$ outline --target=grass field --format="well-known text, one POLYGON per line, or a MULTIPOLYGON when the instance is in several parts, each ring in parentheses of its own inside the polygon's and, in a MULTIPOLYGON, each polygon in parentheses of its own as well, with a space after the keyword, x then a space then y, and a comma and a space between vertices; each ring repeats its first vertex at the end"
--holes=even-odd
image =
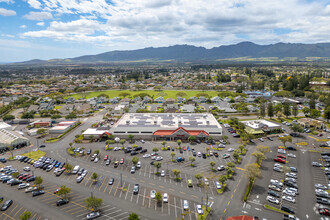
POLYGON ((22 155, 22 156, 26 156, 33 159, 34 160, 38 160, 40 157, 45 155, 47 153, 43 151, 38 150, 40 151, 34 151, 23 154, 22 155))
POLYGON ((187 99, 200 93, 204 93, 208 94, 210 98, 219 95, 219 96, 223 95, 225 97, 230 95, 234 96, 237 94, 227 91, 213 91, 191 90, 164 90, 160 91, 148 90, 133 91, 127 90, 108 90, 106 91, 99 91, 83 93, 79 93, 73 94, 69 96, 66 96, 65 99, 71 97, 76 98, 74 99, 96 97, 101 94, 105 94, 109 96, 109 98, 119 97, 120 92, 121 93, 127 93, 131 94, 127 98, 133 98, 133 96, 138 94, 141 93, 147 93, 149 97, 153 98, 157 98, 158 96, 162 96, 166 99, 167 98, 172 98, 176 99, 176 94, 179 92, 183 92, 187 95, 183 97, 187 99))

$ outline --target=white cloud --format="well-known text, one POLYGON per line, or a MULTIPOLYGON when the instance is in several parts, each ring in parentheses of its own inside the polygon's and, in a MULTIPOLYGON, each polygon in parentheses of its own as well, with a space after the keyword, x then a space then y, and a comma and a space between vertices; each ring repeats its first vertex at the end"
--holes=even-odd
POLYGON ((10 38, 14 38, 15 36, 14 35, 6 34, 1 34, 0 36, 10 38))
POLYGON ((20 28, 24 29, 28 27, 26 25, 22 25, 21 24, 20 28))
POLYGON ((14 3, 14 0, 0 0, 0 4, 2 2, 9 4, 10 3, 14 3))
POLYGON ((52 38, 58 40, 69 40, 81 42, 97 42, 104 45, 113 45, 120 49, 129 49, 150 46, 166 46, 176 44, 191 44, 209 47, 235 43, 249 39, 257 43, 272 43, 280 41, 291 42, 315 42, 328 41, 330 34, 330 6, 322 5, 323 1, 310 2, 295 0, 286 0, 284 5, 282 0, 267 1, 263 0, 226 0, 220 1, 206 0, 113 0, 111 5, 107 0, 42 0, 40 7, 41 13, 47 12, 55 14, 59 17, 63 14, 71 14, 80 15, 80 19, 68 22, 56 21, 51 22, 50 26, 40 31, 29 31, 22 35, 26 37, 39 37, 52 38), (97 21, 97 17, 103 20, 97 21), (279 30, 284 30, 282 34, 279 30))
POLYGON ((29 12, 29 14, 24 15, 24 18, 31 20, 41 21, 44 20, 52 19, 53 17, 51 13, 47 12, 29 12))
POLYGON ((44 26, 46 24, 43 22, 38 22, 37 25, 40 26, 44 26))
POLYGON ((28 4, 32 7, 36 9, 40 9, 42 4, 37 0, 27 0, 28 4))
POLYGON ((8 10, 3 8, 0 8, 0 15, 5 16, 12 16, 16 15, 16 12, 12 10, 8 10))

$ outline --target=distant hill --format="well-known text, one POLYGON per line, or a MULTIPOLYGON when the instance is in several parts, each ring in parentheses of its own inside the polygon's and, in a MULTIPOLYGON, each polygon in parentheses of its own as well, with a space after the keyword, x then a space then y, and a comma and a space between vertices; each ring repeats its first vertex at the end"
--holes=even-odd
MULTIPOLYGON (((166 47, 153 48, 153 47, 135 50, 119 51, 112 51, 94 55, 87 55, 74 58, 50 60, 47 62, 66 63, 73 63, 118 62, 140 61, 141 62, 166 61, 174 62, 197 61, 217 61, 225 59, 246 58, 266 58, 268 57, 281 59, 284 58, 294 58, 300 60, 312 57, 321 58, 330 58, 330 43, 304 44, 279 43, 267 45, 260 45, 250 42, 242 42, 237 44, 224 46, 215 47, 210 49, 188 45, 178 45, 166 47)), ((45 61, 37 60, 33 60, 25 62, 30 64, 41 63, 39 64, 45 63, 45 61)))

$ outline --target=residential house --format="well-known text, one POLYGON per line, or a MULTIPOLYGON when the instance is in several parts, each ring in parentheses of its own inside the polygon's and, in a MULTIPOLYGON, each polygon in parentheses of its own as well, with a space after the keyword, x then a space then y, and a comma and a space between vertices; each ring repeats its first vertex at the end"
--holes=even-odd
POLYGON ((161 96, 160 96, 158 97, 154 100, 156 103, 164 103, 165 99, 161 96))
POLYGON ((180 111, 184 113, 194 113, 195 111, 195 105, 189 104, 185 104, 187 105, 184 105, 180 107, 180 111))
POLYGON ((185 100, 186 102, 186 99, 182 97, 178 96, 177 99, 177 103, 179 103, 179 104, 184 102, 185 100))
POLYGON ((201 103, 206 103, 207 99, 206 97, 202 96, 200 96, 198 100, 200 104, 201 103))
POLYGON ((211 102, 214 103, 220 103, 222 101, 220 97, 218 96, 214 96, 216 97, 211 98, 211 102))
POLYGON ((326 126, 322 121, 314 119, 308 118, 302 118, 297 120, 298 123, 305 128, 314 127, 318 129, 322 129, 327 127, 326 126))

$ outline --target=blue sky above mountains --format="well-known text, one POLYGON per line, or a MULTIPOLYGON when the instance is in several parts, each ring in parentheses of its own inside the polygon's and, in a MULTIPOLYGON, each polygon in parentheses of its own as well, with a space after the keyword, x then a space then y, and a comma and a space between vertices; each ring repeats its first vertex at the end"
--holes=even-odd
POLYGON ((243 41, 250 41, 260 44, 265 44, 281 42, 306 43, 329 42, 330 36, 330 0, 189 0, 51 0, 0 0, 0 61, 20 61, 32 59, 43 59, 72 57, 89 54, 94 54, 114 50, 129 50, 153 46, 154 47, 166 46, 178 44, 189 44, 209 48, 217 46, 237 43, 243 41))

